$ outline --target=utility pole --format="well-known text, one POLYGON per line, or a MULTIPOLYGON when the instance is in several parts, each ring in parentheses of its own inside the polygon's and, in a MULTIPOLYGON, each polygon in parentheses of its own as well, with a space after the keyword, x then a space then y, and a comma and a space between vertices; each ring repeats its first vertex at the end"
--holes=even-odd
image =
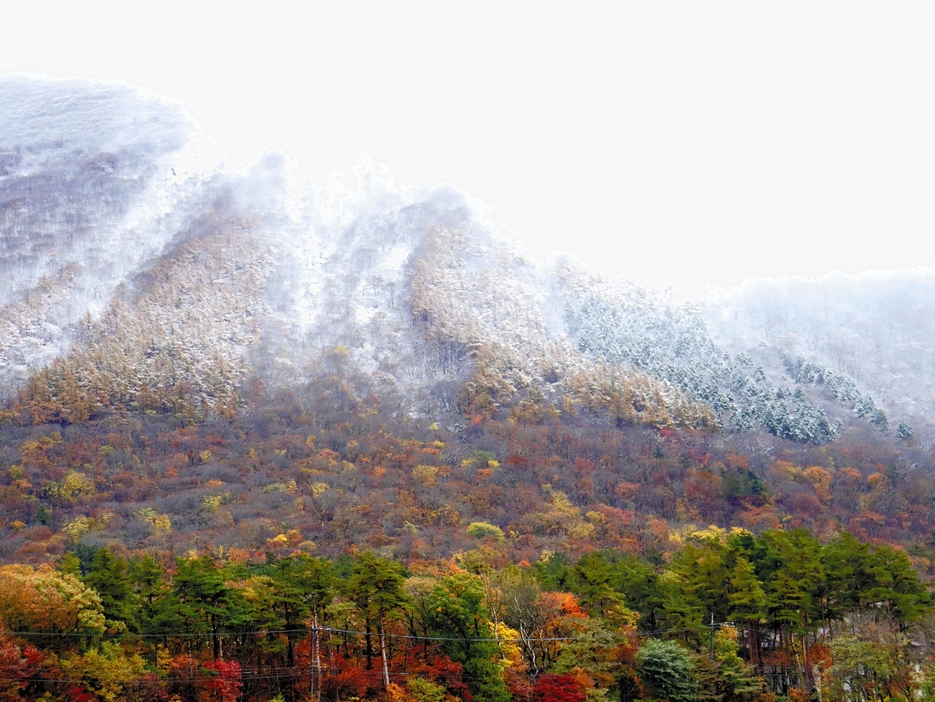
MULTIPOLYGON (((319 630, 317 612, 315 612, 310 628, 310 668, 309 673, 310 691, 309 700, 315 700, 320 699, 319 691, 316 688, 316 674, 320 679, 320 666, 318 652, 318 634, 319 630)), ((321 683, 319 678, 318 684, 320 687, 321 683)))
POLYGON ((714 637, 716 626, 714 619, 714 615, 715 614, 711 613, 710 628, 710 642, 709 651, 712 658, 714 653, 714 637))

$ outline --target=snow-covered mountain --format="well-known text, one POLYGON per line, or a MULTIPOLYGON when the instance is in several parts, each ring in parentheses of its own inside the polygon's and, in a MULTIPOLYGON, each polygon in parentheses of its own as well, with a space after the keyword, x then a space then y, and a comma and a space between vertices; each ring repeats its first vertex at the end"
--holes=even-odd
MULTIPOLYGON (((770 366, 768 350, 781 350, 793 357, 807 359, 852 380, 864 393, 869 393, 895 419, 911 420, 920 428, 935 416, 935 270, 918 268, 892 272, 877 272, 854 275, 832 273, 815 280, 796 278, 750 280, 738 288, 709 301, 703 315, 714 339, 728 351, 746 350, 770 366)), ((777 366, 775 353, 771 365, 777 366)))
POLYGON ((473 416, 508 408, 518 417, 545 412, 590 412, 614 421, 728 430, 762 429, 793 440, 820 443, 832 440, 849 423, 867 420, 885 426, 884 410, 914 421, 929 411, 933 367, 925 347, 927 297, 933 278, 917 274, 838 286, 816 306, 808 285, 768 283, 743 288, 702 308, 680 305, 664 294, 587 268, 568 256, 538 262, 484 219, 482 207, 454 187, 397 188, 364 167, 357 189, 336 205, 324 201, 314 183, 293 180, 285 156, 266 153, 244 172, 192 166, 198 129, 179 104, 122 84, 15 76, 0 81, 0 390, 39 420, 79 420, 103 407, 118 405, 199 415, 237 411, 247 379, 303 391, 384 396, 409 413, 473 416), (891 381, 918 373, 920 383, 891 381))

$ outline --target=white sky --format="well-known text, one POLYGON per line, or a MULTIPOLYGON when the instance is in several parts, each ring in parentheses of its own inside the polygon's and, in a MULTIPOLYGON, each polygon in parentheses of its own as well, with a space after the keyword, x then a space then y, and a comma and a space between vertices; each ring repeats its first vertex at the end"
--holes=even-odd
POLYGON ((537 257, 555 249, 575 252, 585 261, 693 293, 738 282, 747 275, 817 274, 838 268, 849 272, 935 264, 935 6, 930 3, 798 2, 644 2, 557 6, 545 3, 251 3, 251 11, 236 3, 172 2, 138 3, 11 3, 5 8, 0 69, 116 79, 146 85, 183 102, 234 167, 247 164, 264 148, 282 148, 321 184, 334 167, 349 171, 363 149, 390 168, 398 182, 429 185, 448 181, 496 207, 500 229, 513 230, 537 257))

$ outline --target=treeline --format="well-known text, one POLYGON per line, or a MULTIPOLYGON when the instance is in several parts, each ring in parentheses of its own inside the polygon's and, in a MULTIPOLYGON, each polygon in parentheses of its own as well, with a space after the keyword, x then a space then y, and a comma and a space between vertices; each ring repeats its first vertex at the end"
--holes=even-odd
POLYGON ((887 545, 869 547, 845 531, 823 546, 806 529, 768 530, 757 536, 738 528, 728 532, 713 527, 691 534, 666 563, 656 566, 641 557, 600 550, 583 556, 574 564, 558 555, 532 566, 544 587, 559 587, 572 592, 589 612, 608 612, 619 606, 636 611, 639 632, 676 640, 692 649, 703 648, 719 623, 728 622, 743 658, 774 694, 795 696, 797 690, 818 691, 833 699, 849 698, 845 690, 879 693, 879 699, 910 694, 909 672, 927 649, 917 625, 930 615, 930 596, 905 552, 887 545))
POLYGON ((56 565, 0 567, 0 700, 329 700, 370 699, 417 702, 463 699, 480 702, 668 699, 674 702, 803 699, 814 693, 827 700, 912 699, 929 692, 935 673, 927 638, 931 600, 904 552, 884 545, 872 549, 845 533, 823 546, 805 531, 727 532, 711 529, 692 534, 668 562, 658 563, 617 551, 594 551, 576 559, 552 553, 533 564, 505 562, 494 537, 452 560, 401 564, 369 552, 328 559, 298 553, 261 562, 242 561, 219 554, 165 560, 148 553, 125 558, 107 549, 77 549, 56 565))
POLYGON ((176 417, 130 413, 80 424, 31 427, 0 424, 0 562, 43 563, 58 559, 77 544, 170 552, 239 550, 251 559, 272 549, 279 556, 298 546, 310 553, 338 556, 351 547, 374 550, 401 561, 446 558, 477 545, 467 525, 485 521, 502 531, 504 551, 513 562, 536 561, 544 550, 611 548, 648 556, 672 552, 691 525, 735 525, 751 530, 806 527, 824 541, 845 529, 864 541, 897 544, 911 550, 919 569, 935 575, 935 545, 927 542, 935 524, 930 454, 923 448, 880 435, 874 430, 822 447, 797 445, 774 438, 604 425, 567 414, 555 419, 537 412, 533 398, 503 419, 487 419, 462 428, 392 417, 375 401, 356 402, 339 412, 331 402, 305 406, 295 401, 260 405, 229 420, 190 425, 176 417))
MULTIPOLYGON (((822 408, 805 397, 800 388, 776 387, 767 377, 763 368, 744 353, 732 357, 712 341, 701 315, 674 306, 637 304, 621 304, 617 301, 593 297, 584 301, 573 316, 572 327, 579 349, 614 364, 629 365, 655 379, 671 383, 693 400, 706 404, 727 427, 737 430, 759 429, 782 438, 802 443, 823 444, 833 442, 840 436, 843 425, 840 421, 830 422, 822 408)), ((806 382, 806 376, 792 374, 796 383, 806 382)), ((846 404, 850 399, 834 394, 835 401, 846 404)), ((873 410, 886 422, 886 416, 865 399, 873 410)), ((842 381, 853 383, 842 376, 835 375, 842 381)))

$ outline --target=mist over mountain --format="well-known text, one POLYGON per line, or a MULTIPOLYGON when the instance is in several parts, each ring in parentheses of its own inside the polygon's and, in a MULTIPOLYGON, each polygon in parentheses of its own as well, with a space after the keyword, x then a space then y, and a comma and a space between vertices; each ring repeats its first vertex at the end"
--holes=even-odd
POLYGON ((123 84, 17 76, 0 78, 0 391, 36 421, 81 421, 114 406, 204 416, 236 413, 247 380, 335 397, 377 396, 404 415, 443 418, 452 425, 507 408, 525 412, 587 413, 613 423, 728 431, 765 431, 796 442, 827 444, 852 427, 904 432, 924 429, 932 408, 931 304, 935 273, 923 270, 854 277, 752 282, 705 304, 685 305, 663 293, 586 267, 566 255, 535 261, 516 240, 503 236, 485 219, 483 206, 453 186, 398 187, 363 167, 356 190, 335 202, 313 183, 294 180, 283 154, 265 154, 243 172, 192 166, 197 127, 180 104, 123 84))
POLYGON ((798 279, 752 280, 714 301, 705 308, 704 317, 713 336, 724 348, 732 350, 781 349, 792 355, 810 359, 851 378, 865 391, 873 395, 893 416, 927 424, 935 409, 935 354, 935 271, 922 268, 854 275, 831 273, 815 280, 798 279))

